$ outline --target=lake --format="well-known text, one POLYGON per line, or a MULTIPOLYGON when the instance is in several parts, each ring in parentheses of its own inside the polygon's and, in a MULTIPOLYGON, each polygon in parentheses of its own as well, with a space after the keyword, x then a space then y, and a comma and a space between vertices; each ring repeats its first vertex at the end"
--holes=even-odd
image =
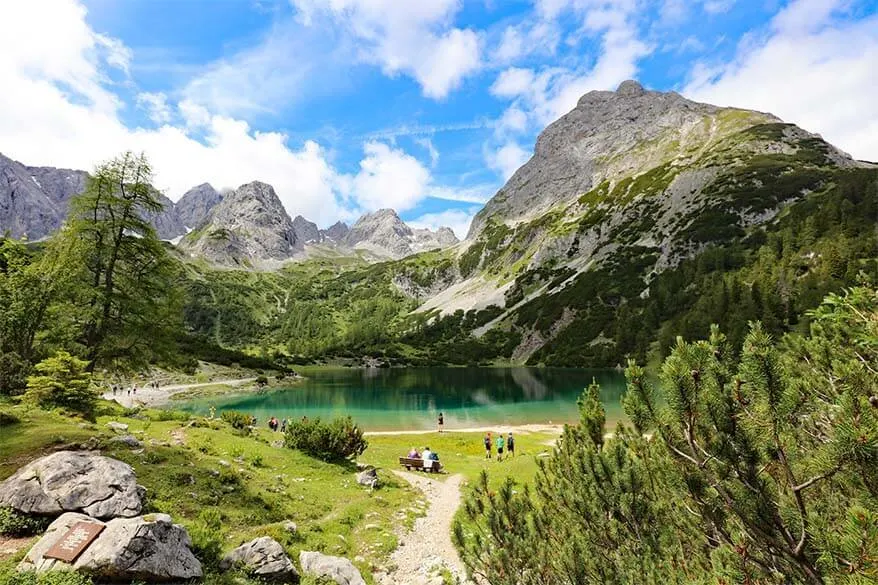
POLYGON ((200 414, 207 414, 211 405, 219 411, 236 410, 256 415, 261 425, 272 416, 284 418, 352 416, 364 430, 374 431, 435 429, 438 412, 444 412, 446 429, 474 427, 498 424, 509 425, 575 422, 578 418, 576 400, 594 378, 599 382, 609 422, 623 417, 620 402, 625 389, 624 375, 616 370, 553 368, 458 368, 430 367, 422 368, 362 369, 348 368, 305 368, 301 373, 307 378, 288 387, 257 394, 204 398, 180 403, 177 407, 200 414))

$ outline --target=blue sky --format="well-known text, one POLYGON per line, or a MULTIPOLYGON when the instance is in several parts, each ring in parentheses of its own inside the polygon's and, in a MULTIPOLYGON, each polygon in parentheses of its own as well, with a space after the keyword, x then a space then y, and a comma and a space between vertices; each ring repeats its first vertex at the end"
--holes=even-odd
POLYGON ((215 0, 37 0, 0 6, 0 18, 12 32, 0 40, 0 78, 11 91, 0 92, 0 152, 25 163, 86 168, 126 148, 146 152, 155 166, 156 184, 173 199, 203 180, 227 189, 257 178, 273 184, 291 215, 301 214, 324 225, 382 207, 395 207, 407 221, 424 226, 450 225, 463 237, 470 217, 529 156, 539 131, 573 107, 581 94, 594 89, 614 89, 623 79, 638 78, 647 88, 678 91, 694 99, 769 111, 818 133, 859 158, 878 160, 878 117, 872 104, 878 88, 878 0, 215 0))

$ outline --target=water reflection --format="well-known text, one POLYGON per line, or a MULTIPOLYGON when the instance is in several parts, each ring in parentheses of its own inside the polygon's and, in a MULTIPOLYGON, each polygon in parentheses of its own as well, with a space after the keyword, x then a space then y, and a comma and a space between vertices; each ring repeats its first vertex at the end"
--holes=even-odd
POLYGON ((187 410, 206 413, 212 404, 219 411, 231 409, 252 413, 261 420, 271 416, 284 417, 318 416, 327 417, 350 414, 367 430, 434 429, 437 412, 444 412, 447 429, 494 424, 511 424, 572 422, 577 419, 576 400, 593 378, 601 384, 602 394, 610 421, 622 415, 619 403, 624 390, 624 377, 614 370, 511 368, 408 368, 403 369, 308 369, 303 372, 307 379, 291 388, 253 395, 198 400, 183 405, 187 410))

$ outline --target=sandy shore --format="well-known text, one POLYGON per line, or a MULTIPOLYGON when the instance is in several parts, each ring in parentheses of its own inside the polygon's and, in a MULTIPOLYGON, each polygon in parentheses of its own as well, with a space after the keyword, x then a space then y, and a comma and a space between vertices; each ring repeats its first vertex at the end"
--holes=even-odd
MULTIPOLYGON (((457 433, 484 433, 491 432, 497 434, 519 433, 523 434, 532 433, 552 433, 560 435, 563 431, 563 425, 559 424, 535 424, 507 425, 499 424, 501 425, 458 428, 447 428, 443 430, 443 434, 457 433)), ((363 433, 366 436, 420 435, 424 435, 428 434, 433 435, 437 434, 436 430, 428 430, 421 429, 415 430, 375 431, 367 431, 363 433)))

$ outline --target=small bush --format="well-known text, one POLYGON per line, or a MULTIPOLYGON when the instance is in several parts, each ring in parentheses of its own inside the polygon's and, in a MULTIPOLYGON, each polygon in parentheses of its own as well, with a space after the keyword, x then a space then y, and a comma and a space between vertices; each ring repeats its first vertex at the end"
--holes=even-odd
POLYGON ((285 446, 293 449, 297 449, 324 461, 341 461, 350 459, 363 453, 368 445, 362 432, 350 416, 336 419, 328 423, 324 423, 318 418, 293 422, 288 426, 285 436, 285 446))
POLYGON ((243 430, 254 424, 255 420, 251 415, 237 411, 231 410, 227 411, 223 411, 221 415, 221 419, 229 424, 234 428, 239 430, 243 430))
POLYGON ((215 566, 221 558, 223 543, 223 530, 221 513, 215 508, 205 508, 200 512, 196 521, 190 526, 188 530, 196 557, 209 566, 215 566))
POLYGON ((44 408, 61 407, 86 415, 91 415, 94 411, 98 398, 98 393, 92 384, 91 376, 85 369, 88 363, 64 351, 59 351, 55 355, 40 362, 33 367, 37 374, 28 377, 26 399, 44 408))
POLYGON ((268 383, 269 382, 268 378, 264 375, 260 375, 256 378, 255 382, 256 386, 260 388, 265 387, 268 383))
POLYGON ((9 507, 0 507, 0 534, 13 537, 19 537, 35 535, 42 533, 51 522, 49 518, 25 515, 9 507))

